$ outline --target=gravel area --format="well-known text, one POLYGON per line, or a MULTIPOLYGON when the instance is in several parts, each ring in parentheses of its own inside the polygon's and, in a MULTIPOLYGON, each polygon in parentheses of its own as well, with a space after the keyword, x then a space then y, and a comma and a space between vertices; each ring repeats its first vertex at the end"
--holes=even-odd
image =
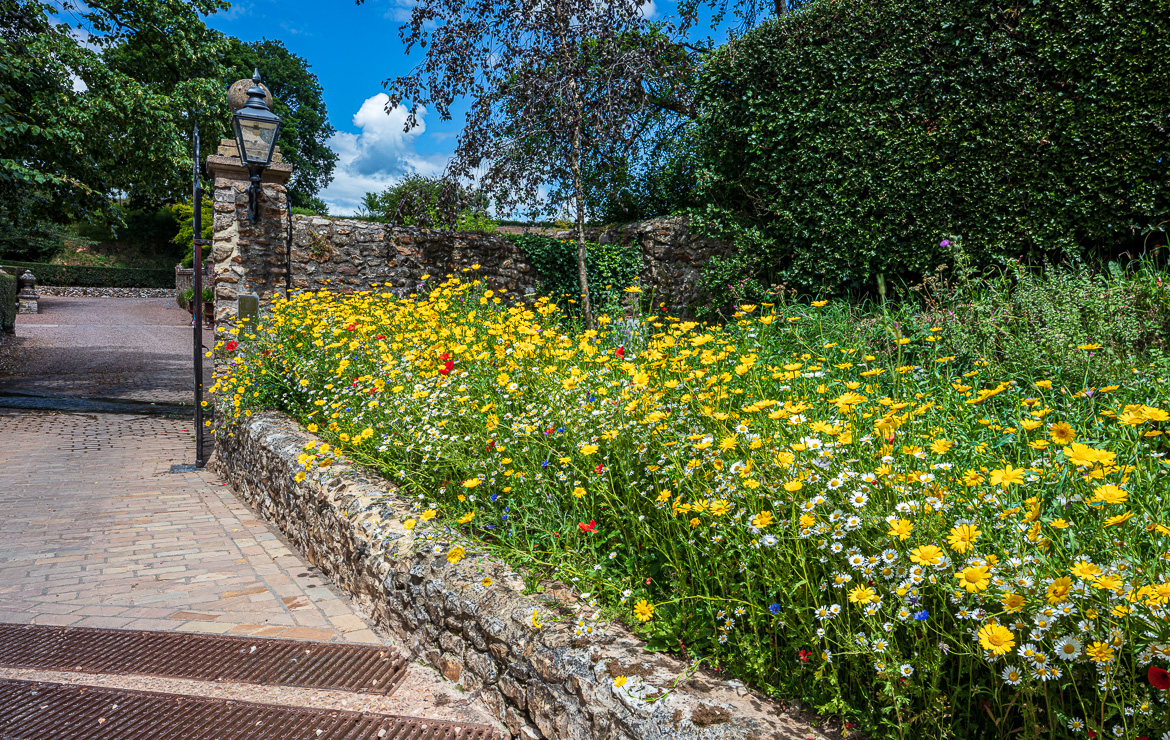
POLYGON ((36 292, 41 296, 103 298, 176 298, 176 288, 125 288, 89 287, 36 286, 36 292))
POLYGON ((402 685, 390 697, 341 691, 269 686, 223 682, 212 682, 134 675, 87 674, 72 672, 0 667, 0 679, 38 681, 147 691, 323 709, 336 709, 428 718, 433 720, 463 722, 491 726, 506 733, 506 728, 491 720, 485 712, 473 708, 465 695, 443 683, 432 668, 412 664, 402 685))

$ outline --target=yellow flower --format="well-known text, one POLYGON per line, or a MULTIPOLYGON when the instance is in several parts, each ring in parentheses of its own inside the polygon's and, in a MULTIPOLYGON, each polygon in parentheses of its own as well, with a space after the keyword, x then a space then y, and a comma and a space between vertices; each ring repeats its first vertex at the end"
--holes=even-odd
POLYGON ((1011 484, 1022 484, 1024 480, 1025 468, 1013 468, 1010 463, 1005 466, 1005 469, 995 469, 990 472, 990 483, 993 485, 1000 485, 1005 489, 1011 484))
POLYGON ((620 688, 626 684, 628 680, 627 676, 621 675, 615 678, 613 685, 620 688))
POLYGON ((594 444, 586 444, 581 446, 580 450, 584 456, 589 456, 598 451, 598 446, 594 444))
POLYGON ((1087 344, 1078 345, 1078 349, 1088 351, 1092 351, 1101 349, 1102 345, 1095 343, 1087 344))
POLYGON ((1074 442, 1070 445, 1062 448, 1062 451, 1070 462, 1079 467, 1091 467, 1096 464, 1108 465, 1114 462, 1116 454, 1107 450, 1096 449, 1083 444, 1074 442))
POLYGON ((1096 663, 1105 663, 1110 662, 1113 658, 1114 651, 1111 645, 1107 643, 1098 641, 1094 641, 1085 651, 1087 657, 1096 663))
POLYGON ((1102 569, 1091 562, 1086 560, 1081 560, 1070 569, 1070 573, 1075 577, 1087 580, 1091 580, 1103 573, 1102 569))
POLYGON ((1046 589, 1046 597, 1050 605, 1055 605, 1060 603, 1065 600, 1071 590, 1072 582, 1071 578, 1066 576, 1055 579, 1046 589))
POLYGON ((1134 516, 1133 511, 1128 511, 1122 514, 1107 518, 1103 524, 1107 527, 1117 526, 1124 523, 1134 516))
POLYGON ((463 481, 463 487, 470 489, 470 488, 474 488, 480 485, 481 480, 477 478, 474 478, 463 481))
POLYGON ((1024 597, 1020 594, 1009 592, 1002 597, 1001 602, 1005 610, 1010 613, 1020 611, 1023 607, 1025 603, 1024 597))
POLYGON ((938 547, 934 545, 926 545, 921 547, 915 548, 910 552, 910 560, 914 563, 926 566, 932 566, 937 564, 943 556, 943 551, 938 547))
POLYGON ((1015 640, 1011 630, 999 624, 988 624, 979 629, 978 636, 981 647, 995 655, 1002 655, 1008 653, 1015 646, 1015 640))
POLYGON ((950 530, 948 539, 948 543, 952 549, 960 553, 964 553, 973 546, 974 541, 980 536, 981 530, 970 524, 962 524, 950 530))
POLYGON ((953 447, 954 443, 955 442, 944 439, 933 441, 930 447, 932 452, 937 455, 943 455, 953 447))
POLYGON ((960 571, 955 573, 955 578, 959 581, 959 585, 970 593, 976 593, 987 589, 990 582, 990 570, 985 566, 970 566, 960 571))
POLYGON ((1058 422, 1050 426, 1049 431, 1049 436, 1056 444, 1067 445, 1073 442, 1076 437, 1076 433, 1072 426, 1065 422, 1058 422))
POLYGON ((414 518, 409 518, 403 522, 403 527, 408 531, 410 531, 416 526, 417 522, 414 518))
POLYGON ((823 307, 828 304, 829 300, 820 300, 811 302, 811 305, 818 308, 823 307))
POLYGON ((648 621, 652 618, 654 611, 654 606, 644 599, 638 602, 634 608, 634 613, 637 619, 642 622, 648 621))
POLYGON ((463 547, 459 546, 455 546, 449 550, 446 556, 446 561, 452 564, 457 563, 464 558, 465 552, 463 547))
POLYGON ((534 609, 530 618, 532 626, 537 629, 541 629, 542 625, 539 619, 539 614, 538 610, 534 609))
POLYGON ((710 504, 709 511, 713 516, 721 516, 727 514, 730 510, 731 506, 729 502, 726 500, 721 499, 713 502, 710 504))
POLYGON ((578 487, 573 488, 572 495, 576 498, 581 498, 585 496, 587 492, 583 487, 578 487))
POLYGON ((784 487, 785 491, 792 493, 799 491, 803 488, 803 483, 799 480, 792 480, 785 483, 783 487, 784 487))
POLYGON ((1042 380, 1034 383, 1034 386, 1041 389, 1050 389, 1052 386, 1052 382, 1049 380, 1042 380))
POLYGON ((1095 488, 1094 494, 1090 500, 1091 503, 1099 502, 1105 504, 1119 504, 1125 502, 1128 498, 1128 492, 1112 484, 1106 484, 1095 488))
POLYGON ((493 582, 490 577, 486 577, 481 581, 481 585, 486 588, 491 586, 493 582))
POLYGON ((850 602, 856 604, 865 605, 877 600, 877 594, 873 588, 862 586, 857 586, 850 591, 848 597, 850 602))
POLYGON ((425 522, 435 518, 437 512, 433 509, 428 509, 420 515, 420 519, 425 522))
POLYGON ((895 537, 902 541, 908 539, 913 529, 913 524, 907 520, 900 518, 891 523, 890 528, 887 534, 891 537, 895 537))
POLYGON ((761 529, 768 527, 775 521, 772 513, 768 511, 758 513, 751 520, 752 526, 761 529))
POLYGON ((301 482, 305 479, 306 475, 304 471, 299 471, 294 477, 295 482, 301 482))
POLYGON ((469 512, 456 521, 460 524, 465 524, 471 522, 475 516, 475 512, 469 512))

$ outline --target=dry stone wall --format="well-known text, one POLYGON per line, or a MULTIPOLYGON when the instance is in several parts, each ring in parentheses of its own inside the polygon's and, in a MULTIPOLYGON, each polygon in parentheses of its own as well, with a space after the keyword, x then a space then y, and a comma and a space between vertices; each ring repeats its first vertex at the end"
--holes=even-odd
POLYGON ((360 608, 411 650, 411 658, 426 660, 497 716, 517 738, 559 740, 800 740, 823 737, 784 712, 780 705, 748 690, 741 683, 690 672, 687 664, 673 657, 645 652, 642 643, 619 626, 610 628, 608 636, 591 639, 574 638, 575 620, 588 607, 561 584, 547 584, 543 595, 526 595, 524 577, 466 543, 467 557, 453 565, 431 550, 437 544, 443 553, 453 544, 450 533, 441 527, 423 523, 408 532, 400 523, 411 514, 410 503, 386 480, 369 476, 341 460, 297 483, 298 456, 314 437, 281 413, 264 412, 233 423, 217 419, 215 469, 239 496, 277 525, 304 556, 354 597, 360 608), (613 684, 618 674, 630 679, 622 688, 613 684))

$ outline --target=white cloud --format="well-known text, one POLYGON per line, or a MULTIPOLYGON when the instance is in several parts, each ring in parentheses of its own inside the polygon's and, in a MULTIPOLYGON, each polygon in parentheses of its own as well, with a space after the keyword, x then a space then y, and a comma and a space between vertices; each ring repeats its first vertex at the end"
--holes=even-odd
POLYGON ((446 155, 422 155, 416 149, 418 138, 426 133, 425 108, 420 113, 418 124, 408 132, 404 130, 408 109, 400 105, 387 112, 388 95, 380 93, 365 100, 353 118, 353 125, 361 129, 361 133, 338 132, 330 140, 330 146, 339 156, 333 182, 319 195, 328 205, 332 215, 349 215, 356 212, 365 193, 381 191, 409 174, 435 175, 442 172, 450 158, 446 155))

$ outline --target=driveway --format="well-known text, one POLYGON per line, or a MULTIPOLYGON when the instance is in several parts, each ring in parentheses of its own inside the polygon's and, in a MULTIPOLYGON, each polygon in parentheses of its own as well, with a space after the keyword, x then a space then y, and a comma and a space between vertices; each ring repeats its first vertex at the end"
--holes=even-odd
MULTIPOLYGON (((0 405, 63 410, 102 411, 134 408, 134 412, 142 412, 137 403, 132 407, 109 406, 113 403, 136 402, 168 406, 183 405, 189 410, 193 401, 193 334, 190 315, 168 298, 82 298, 45 296, 40 299, 40 314, 18 314, 15 338, 7 341, 0 352, 0 405)), ((202 344, 211 347, 213 331, 204 331, 202 344)))

